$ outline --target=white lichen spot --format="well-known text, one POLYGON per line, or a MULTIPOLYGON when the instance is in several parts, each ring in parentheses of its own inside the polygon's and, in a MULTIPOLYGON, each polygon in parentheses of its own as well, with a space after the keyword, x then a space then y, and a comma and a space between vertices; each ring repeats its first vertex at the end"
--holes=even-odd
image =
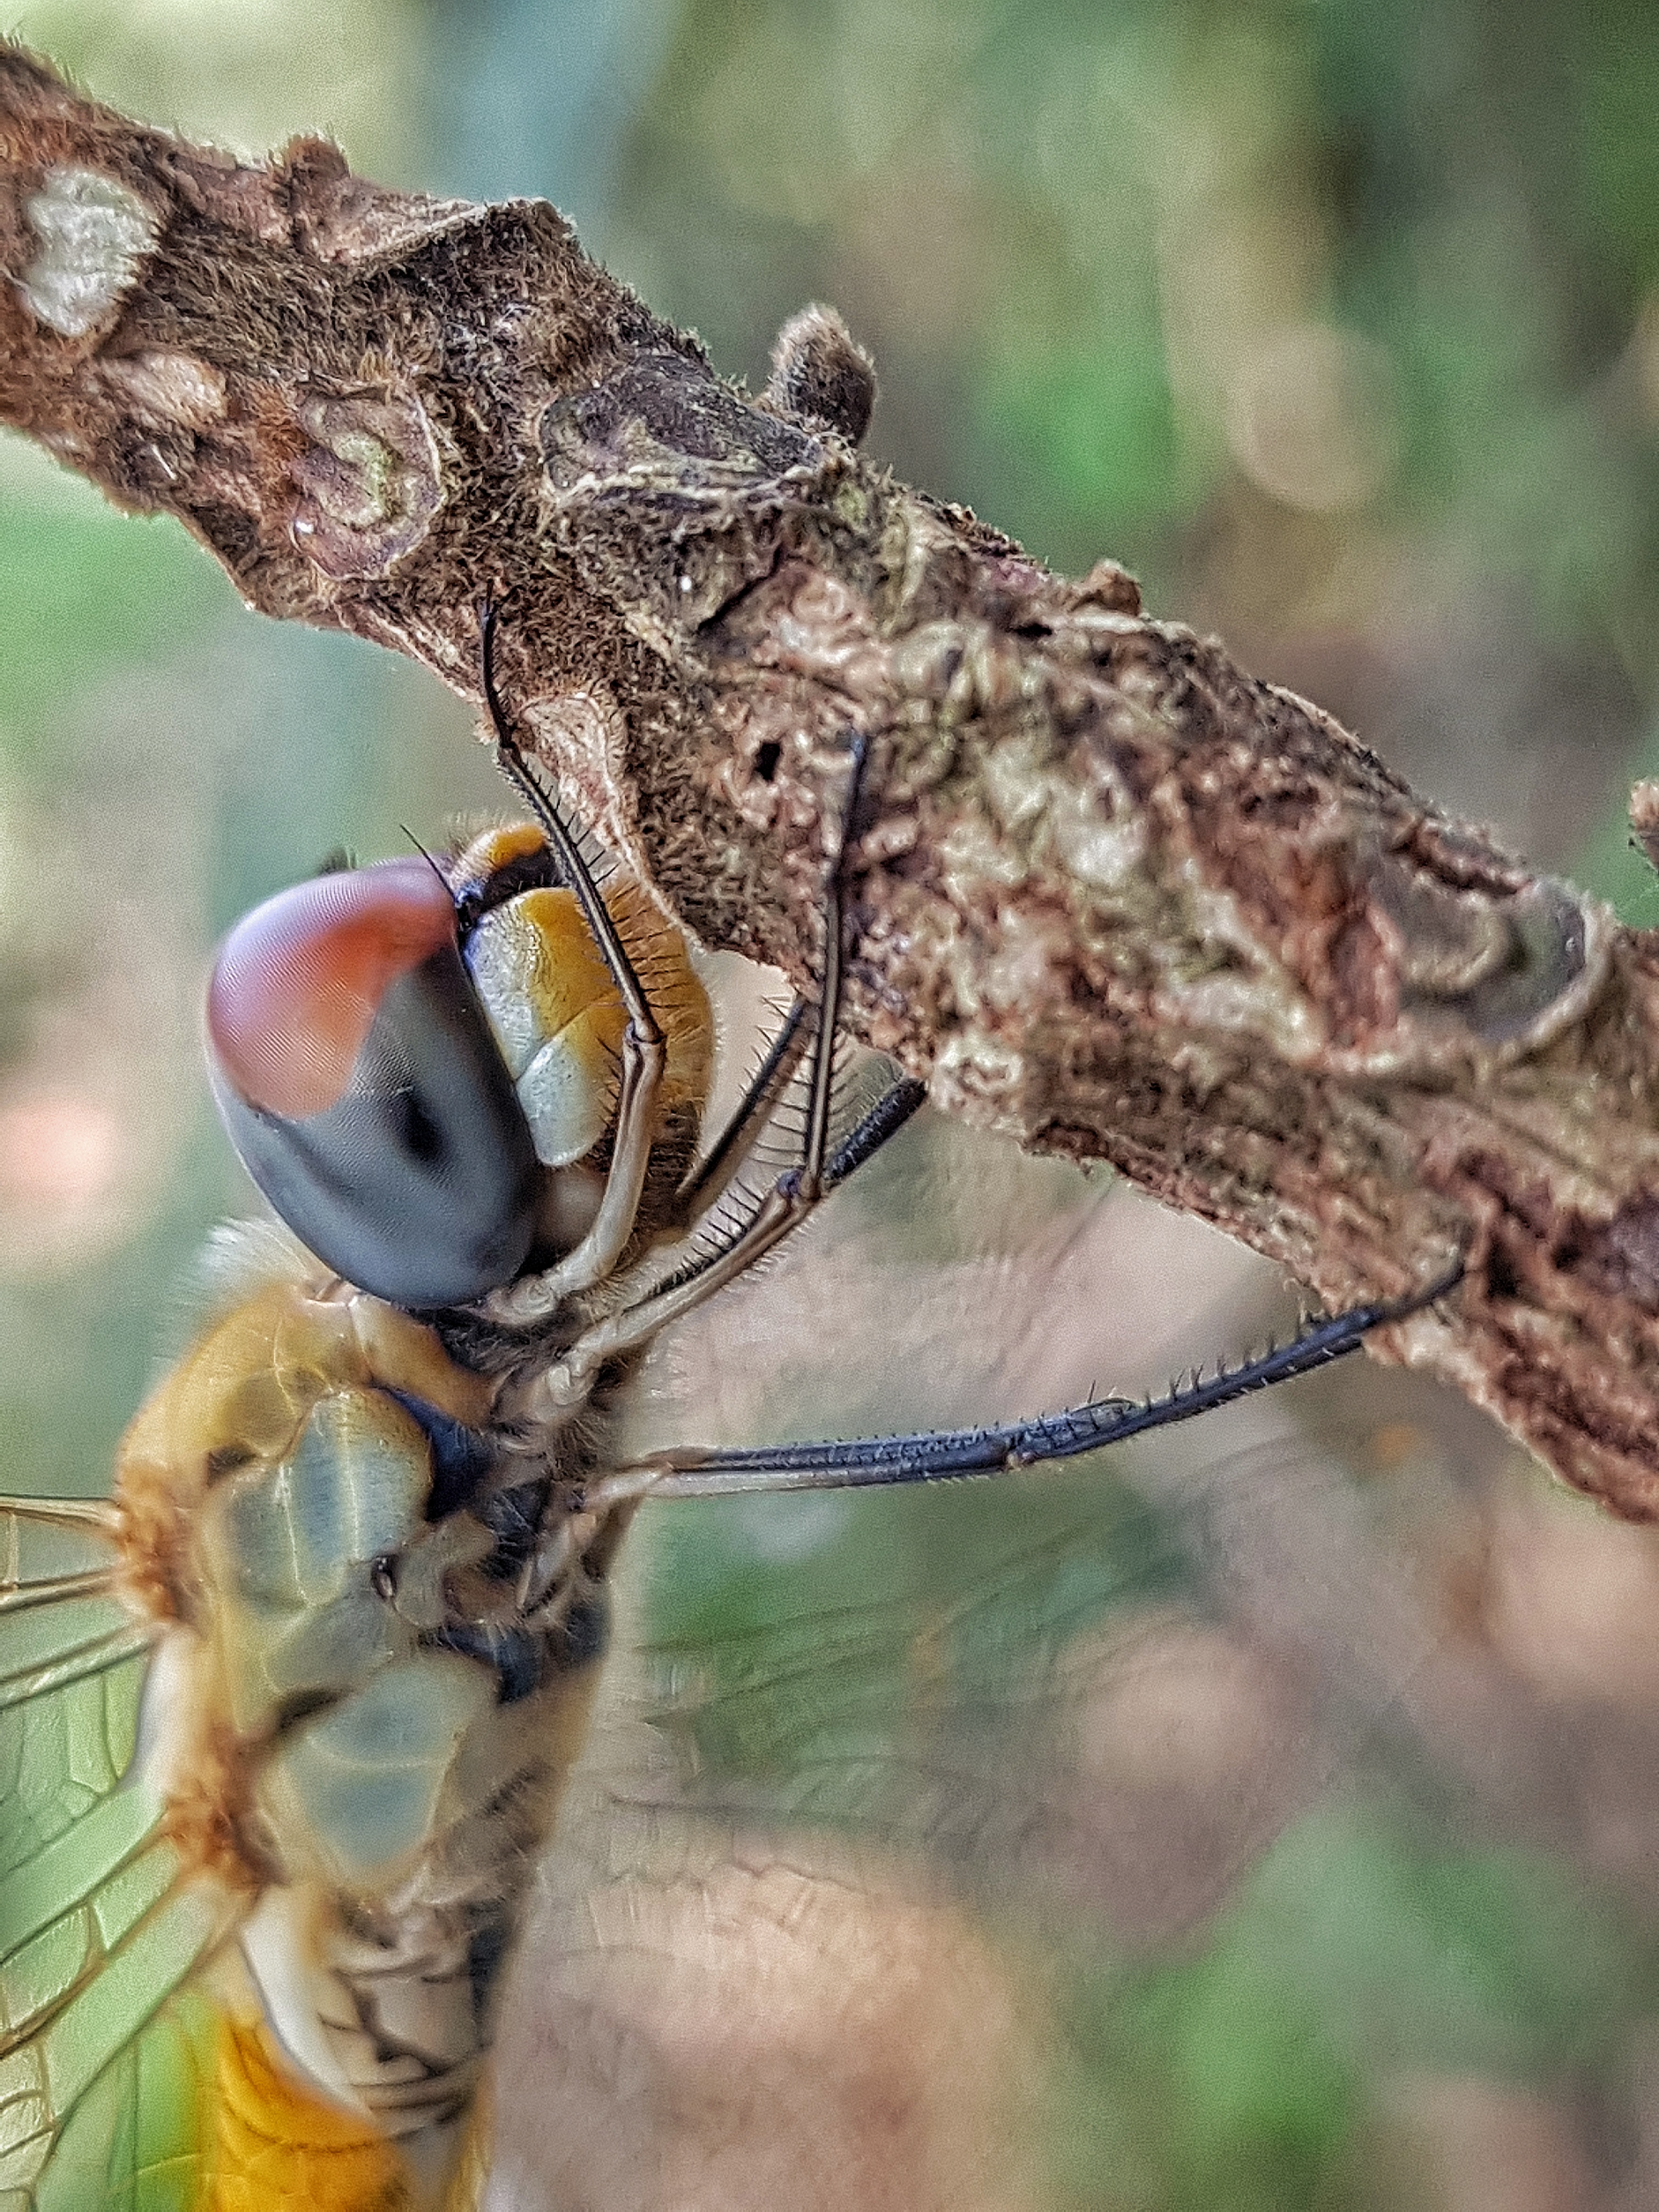
POLYGON ((1018 1139, 1030 1134, 1018 1109, 1026 1073, 1023 1059, 1006 1041, 971 1026, 949 1039, 936 1059, 929 1085, 930 1101, 945 1111, 957 1113, 976 1126, 1018 1139))
POLYGON ((999 822, 1011 832, 1024 829, 1040 818, 1049 795, 1042 760, 1030 733, 1020 732, 1001 740, 990 750, 984 765, 985 793, 999 822))
POLYGON ((1072 876, 1093 890, 1118 893, 1131 883, 1145 856, 1147 845, 1146 823, 1142 817, 1127 812, 1118 821, 1109 820, 1087 792, 1070 792, 1056 795, 1049 812, 1055 850, 1072 876))
POLYGON ((135 416, 157 428, 204 429, 224 414, 226 386, 222 373, 185 354, 160 350, 149 350, 102 364, 102 375, 135 416))
POLYGON ((1167 964, 1151 1000, 1154 1018, 1182 1029, 1268 1038, 1279 1056, 1297 1066, 1312 1064, 1327 1048, 1329 1034, 1325 1016, 1290 971, 1261 945, 1232 894, 1205 882, 1194 862, 1188 861, 1182 870, 1186 892, 1186 946, 1181 957, 1167 964), (1201 963, 1194 963, 1193 947, 1202 947, 1201 963))
POLYGON ((143 199, 116 179, 94 170, 64 165, 49 172, 42 190, 27 202, 26 213, 41 248, 20 283, 23 297, 36 318, 66 337, 81 337, 100 322, 132 283, 141 260, 155 244, 160 224, 143 199))
POLYGON ((1091 781, 1080 785, 1073 771, 1049 760, 1047 749, 1031 734, 1021 732, 1002 740, 991 750, 985 765, 985 791, 993 812, 1003 827, 1034 848, 1037 824, 1042 823, 1054 850, 1070 874, 1091 890, 1116 893, 1128 886, 1145 856, 1147 841, 1146 822, 1133 807, 1127 790, 1103 759, 1093 769, 1091 781))

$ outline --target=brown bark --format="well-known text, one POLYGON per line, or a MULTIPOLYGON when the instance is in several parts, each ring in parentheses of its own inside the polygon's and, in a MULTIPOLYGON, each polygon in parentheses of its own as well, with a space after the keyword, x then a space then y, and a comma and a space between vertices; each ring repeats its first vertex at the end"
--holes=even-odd
POLYGON ((397 196, 353 178, 335 149, 304 139, 257 169, 125 122, 12 48, 0 51, 0 410, 129 507, 178 514, 264 611, 347 629, 408 653, 474 698, 478 601, 503 601, 503 681, 526 734, 574 803, 702 939, 809 973, 824 849, 855 732, 871 743, 853 873, 852 1021, 929 1081, 935 1102, 1034 1146, 1109 1160, 1170 1204, 1206 1216, 1343 1303, 1430 1281, 1462 1249, 1469 1275, 1454 1298, 1391 1332, 1389 1350, 1451 1378, 1573 1480, 1632 1518, 1659 1515, 1659 944, 1421 802, 1319 709, 1239 672, 1218 644, 1143 617, 1133 583, 1109 561, 1074 583, 859 456, 868 374, 833 317, 799 319, 757 402, 717 378, 701 349, 586 259, 556 212, 534 202, 489 209, 397 196))

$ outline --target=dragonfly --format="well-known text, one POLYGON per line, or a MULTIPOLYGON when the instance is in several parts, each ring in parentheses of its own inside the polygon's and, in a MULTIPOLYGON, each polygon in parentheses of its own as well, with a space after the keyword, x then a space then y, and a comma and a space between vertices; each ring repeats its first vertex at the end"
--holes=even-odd
POLYGON ((1455 1285, 1455 1265, 1404 1297, 1320 1321, 1272 1352, 1145 1402, 1110 1397, 1014 1423, 838 1441, 627 1449, 622 1406, 629 1378, 657 1339, 757 1267, 872 1164, 919 1111, 923 1086, 881 1063, 849 1110, 841 1047, 845 887, 867 758, 849 736, 838 837, 826 858, 820 964, 718 1134, 705 1132, 713 1016, 684 941, 620 867, 599 868, 521 750, 494 676, 494 613, 483 617, 483 680, 501 763, 531 814, 447 853, 325 872, 246 916, 219 951, 207 998, 214 1090, 234 1144, 285 1230, 236 1242, 220 1308, 126 1432, 109 1502, 5 1499, 0 1599, 0 2205, 3 2212, 471 2209, 488 2190, 492 2039, 539 1862, 580 1749, 607 1641, 613 1571, 628 1528, 647 1501, 925 1487, 1062 1464, 1309 1373, 1455 1285))

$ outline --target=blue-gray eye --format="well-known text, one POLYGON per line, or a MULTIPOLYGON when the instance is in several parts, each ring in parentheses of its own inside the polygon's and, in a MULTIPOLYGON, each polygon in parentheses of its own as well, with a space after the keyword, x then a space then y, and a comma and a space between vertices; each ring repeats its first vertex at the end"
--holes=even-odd
POLYGON ((458 951, 453 902, 430 866, 414 858, 319 878, 278 894, 240 921, 224 940, 207 995, 208 1055, 216 1097, 233 1141, 253 1179, 283 1219, 318 1257, 355 1285, 399 1305, 418 1309, 470 1301, 512 1279, 525 1266, 534 1235, 538 1173, 531 1133, 458 951))

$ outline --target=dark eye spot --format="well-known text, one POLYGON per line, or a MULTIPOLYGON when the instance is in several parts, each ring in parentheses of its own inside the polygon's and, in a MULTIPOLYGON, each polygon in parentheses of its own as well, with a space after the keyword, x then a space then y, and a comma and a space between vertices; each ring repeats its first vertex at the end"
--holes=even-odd
POLYGON ((1488 1296, 1493 1299, 1510 1300, 1518 1297, 1521 1287, 1520 1279, 1508 1255, 1499 1249, 1490 1255, 1486 1263, 1488 1296))
POLYGON ((763 743, 757 751, 754 764, 755 773, 762 781, 769 784, 774 779, 781 763, 781 746, 777 741, 769 740, 763 743))
POLYGON ((214 1447, 206 1455, 205 1470, 207 1484, 210 1487, 253 1461, 257 1455, 251 1447, 240 1441, 214 1447))
POLYGON ((441 1131, 416 1092, 411 1090, 398 1093, 399 1138, 404 1151, 411 1158, 422 1162, 434 1162, 441 1157, 445 1148, 441 1131))

